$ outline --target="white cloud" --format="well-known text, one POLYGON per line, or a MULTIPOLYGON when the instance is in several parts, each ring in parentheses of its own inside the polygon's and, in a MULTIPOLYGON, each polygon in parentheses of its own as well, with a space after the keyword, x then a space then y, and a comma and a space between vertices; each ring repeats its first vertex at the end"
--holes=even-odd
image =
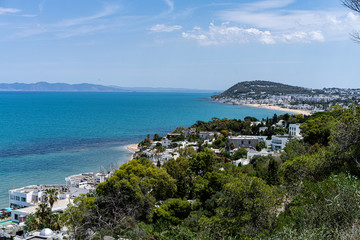
MULTIPOLYGON (((13 37, 17 38, 21 38, 33 36, 38 35, 48 34, 52 35, 56 37, 65 38, 89 34, 96 32, 103 31, 115 28, 119 26, 119 23, 109 22, 109 19, 106 18, 116 13, 120 7, 113 5, 105 5, 103 9, 99 12, 92 15, 83 17, 63 20, 56 23, 48 24, 43 24, 29 25, 23 26, 21 31, 17 32, 13 37)), ((37 15, 22 15, 25 17, 33 17, 37 15)))
POLYGON ((164 2, 168 5, 169 9, 168 9, 167 13, 170 13, 174 11, 174 2, 170 0, 164 0, 164 2))
POLYGON ((0 7, 0 15, 15 13, 17 13, 21 11, 21 10, 13 8, 6 8, 0 7))
POLYGON ((251 3, 243 4, 243 7, 247 9, 248 10, 254 10, 271 9, 280 8, 285 7, 295 2, 297 0, 263 0, 265 1, 260 1, 251 3))
POLYGON ((153 26, 152 27, 148 29, 153 32, 171 32, 173 31, 182 29, 182 26, 178 25, 169 26, 162 24, 158 24, 153 26))
POLYGON ((90 16, 79 18, 69 19, 62 21, 59 23, 57 25, 65 27, 69 27, 72 26, 85 24, 94 20, 112 15, 116 13, 120 7, 116 5, 106 5, 103 10, 98 13, 95 14, 90 16))
POLYGON ((338 10, 291 10, 283 8, 296 1, 292 0, 269 0, 267 1, 261 1, 249 4, 244 4, 239 7, 218 12, 217 15, 220 20, 226 22, 230 22, 239 26, 244 26, 256 28, 265 31, 271 31, 273 35, 284 36, 284 41, 295 41, 296 38, 299 41, 304 40, 304 42, 315 41, 328 41, 344 39, 348 39, 348 33, 358 26, 360 26, 360 17, 344 9, 338 10))
POLYGON ((305 43, 329 41, 343 40, 349 39, 349 34, 355 30, 360 30, 360 16, 354 14, 346 9, 336 10, 296 10, 285 8, 297 0, 264 0, 245 4, 237 5, 237 7, 219 11, 216 15, 222 24, 218 26, 211 24, 207 30, 203 29, 194 29, 190 31, 184 31, 182 36, 187 39, 192 39, 197 41, 202 45, 239 44, 251 42, 259 42, 264 44, 287 43, 305 43), (359 29, 355 28, 359 25, 359 29))
POLYGON ((242 44, 252 42, 256 42, 264 44, 289 43, 297 43, 299 42, 304 43, 315 42, 320 42, 324 41, 324 35, 319 31, 304 32, 302 31, 285 34, 280 33, 276 33, 266 30, 265 31, 255 28, 243 28, 235 26, 231 26, 230 27, 228 23, 224 23, 218 26, 212 23, 206 31, 196 26, 193 30, 186 32, 182 32, 182 37, 186 39, 190 39, 198 41, 199 44, 204 46, 213 45, 238 44, 242 44))
POLYGON ((207 32, 198 27, 195 28, 191 31, 187 32, 183 32, 182 35, 185 39, 193 39, 198 41, 202 45, 220 45, 232 43, 237 43, 239 44, 251 42, 259 42, 265 44, 274 44, 275 40, 270 31, 263 31, 253 28, 243 28, 231 26, 228 26, 228 24, 224 24, 217 26, 211 23, 207 32))

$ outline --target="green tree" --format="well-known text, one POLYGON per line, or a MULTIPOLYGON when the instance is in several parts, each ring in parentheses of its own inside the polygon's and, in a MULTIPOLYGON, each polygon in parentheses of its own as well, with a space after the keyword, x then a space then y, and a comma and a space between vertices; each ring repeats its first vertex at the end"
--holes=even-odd
POLYGON ((208 172, 213 170, 216 163, 216 157, 215 153, 211 150, 207 148, 202 152, 200 152, 195 154, 190 158, 189 162, 189 166, 192 171, 196 174, 198 175, 203 176, 208 172))
POLYGON ((271 159, 269 162, 268 167, 266 174, 265 179, 267 183, 267 184, 272 185, 277 185, 280 183, 279 170, 279 164, 275 159, 271 159))
POLYGON ((175 181, 165 170, 161 168, 157 168, 149 159, 143 158, 138 159, 134 159, 127 163, 124 163, 119 169, 115 171, 112 177, 105 182, 100 184, 97 188, 97 192, 101 194, 105 194, 114 190, 112 188, 116 187, 119 182, 124 182, 124 184, 128 184, 134 188, 140 194, 144 194, 151 193, 151 195, 155 197, 156 200, 165 200, 172 197, 176 191, 176 186, 175 181))
POLYGON ((278 121, 278 117, 276 113, 273 115, 273 116, 272 120, 275 125, 278 121))
POLYGON ((310 119, 300 126, 300 127, 302 131, 302 136, 304 137, 304 141, 312 145, 318 143, 324 146, 327 146, 329 142, 330 132, 331 134, 331 129, 334 125, 335 123, 335 119, 333 116, 329 115, 322 115, 322 116, 312 119, 310 119))
POLYGON ((260 141, 256 146, 256 150, 259 151, 260 151, 265 148, 266 148, 266 145, 264 141, 260 141))
POLYGON ((154 134, 153 139, 155 141, 161 141, 162 139, 162 137, 157 134, 154 134))
POLYGON ((46 203, 42 203, 38 205, 38 206, 35 213, 30 215, 31 216, 27 218, 26 223, 27 229, 30 231, 47 228, 51 227, 51 221, 50 223, 51 213, 52 215, 51 210, 47 204, 46 203))
POLYGON ((331 145, 332 149, 336 154, 337 160, 348 165, 350 172, 359 176, 360 176, 360 119, 360 106, 354 106, 342 114, 333 128, 331 134, 331 145))
POLYGON ((281 214, 278 223, 280 230, 285 226, 292 227, 300 231, 307 229, 318 229, 325 228, 326 232, 328 232, 328 239, 335 239, 332 234, 342 229, 352 228, 360 216, 360 205, 358 204, 360 200, 359 189, 360 189, 359 180, 355 177, 344 174, 334 175, 324 181, 315 183, 311 182, 305 182, 305 187, 291 202, 287 207, 285 212, 281 214))
POLYGON ((269 233, 275 220, 277 203, 278 197, 275 190, 260 179, 255 177, 249 177, 244 175, 231 182, 224 185, 222 192, 223 192, 223 197, 218 200, 219 206, 216 210, 216 215, 209 217, 203 216, 200 220, 200 224, 204 229, 208 229, 213 235, 215 239, 222 239, 236 236, 239 239, 249 239, 256 236, 259 238, 263 237, 269 233))
POLYGON ((233 157, 235 160, 243 158, 246 158, 247 157, 247 153, 248 153, 246 149, 240 148, 234 153, 233 157))
POLYGON ((168 200, 159 207, 154 209, 152 215, 152 220, 155 224, 158 223, 164 224, 177 225, 181 223, 182 221, 188 217, 191 211, 191 204, 189 201, 180 199, 171 199, 169 200, 168 200))
POLYGON ((176 180, 177 191, 175 195, 180 198, 184 198, 191 197, 192 195, 192 179, 191 172, 188 159, 181 157, 180 157, 176 159, 171 159, 163 164, 163 167, 166 171, 172 178, 176 180))
POLYGON ((288 160, 292 160, 295 158, 308 153, 309 149, 309 144, 304 143, 304 141, 296 139, 291 139, 286 145, 283 152, 282 151, 281 158, 283 162, 284 162, 288 160))
POLYGON ((46 202, 49 204, 50 208, 51 210, 54 204, 58 199, 58 197, 57 197, 59 193, 58 192, 56 189, 46 189, 45 192, 46 197, 45 198, 46 202))

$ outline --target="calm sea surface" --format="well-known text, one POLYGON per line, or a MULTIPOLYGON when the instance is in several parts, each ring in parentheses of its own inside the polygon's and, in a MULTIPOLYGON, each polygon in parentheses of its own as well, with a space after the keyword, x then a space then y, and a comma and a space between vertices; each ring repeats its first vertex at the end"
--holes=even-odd
POLYGON ((253 116, 259 118, 272 117, 274 113, 282 114, 282 112, 244 106, 236 106, 209 102, 210 94, 154 93, 12 93, 0 92, 0 208, 8 207, 8 189, 34 184, 48 184, 63 183, 66 176, 83 172, 99 171, 101 166, 107 168, 111 166, 118 166, 127 161, 132 155, 122 146, 140 141, 148 134, 165 134, 178 126, 183 126, 187 127, 199 120, 208 121, 213 117, 224 118, 243 118, 247 116, 253 116))

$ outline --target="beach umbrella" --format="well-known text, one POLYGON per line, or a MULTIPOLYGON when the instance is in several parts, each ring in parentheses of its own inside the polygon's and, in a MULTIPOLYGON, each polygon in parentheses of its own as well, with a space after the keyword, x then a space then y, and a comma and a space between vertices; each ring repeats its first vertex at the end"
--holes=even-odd
POLYGON ((14 209, 10 207, 9 207, 7 209, 6 207, 6 212, 10 212, 14 209))

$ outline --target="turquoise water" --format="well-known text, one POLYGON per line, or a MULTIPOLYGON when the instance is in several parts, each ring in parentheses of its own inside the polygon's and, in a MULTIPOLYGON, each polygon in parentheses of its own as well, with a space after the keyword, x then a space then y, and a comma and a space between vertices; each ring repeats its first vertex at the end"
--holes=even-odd
POLYGON ((63 183, 66 176, 83 172, 94 171, 99 171, 101 165, 107 168, 114 166, 119 166, 130 158, 130 154, 123 146, 132 143, 137 143, 147 135, 156 133, 165 134, 178 126, 189 126, 198 120, 207 121, 214 117, 225 118, 243 118, 247 116, 253 116, 258 118, 271 117, 275 113, 282 114, 278 111, 256 108, 213 103, 209 101, 210 94, 151 93, 12 93, 0 92, 0 208, 8 207, 8 189, 33 184, 45 184, 63 183))

